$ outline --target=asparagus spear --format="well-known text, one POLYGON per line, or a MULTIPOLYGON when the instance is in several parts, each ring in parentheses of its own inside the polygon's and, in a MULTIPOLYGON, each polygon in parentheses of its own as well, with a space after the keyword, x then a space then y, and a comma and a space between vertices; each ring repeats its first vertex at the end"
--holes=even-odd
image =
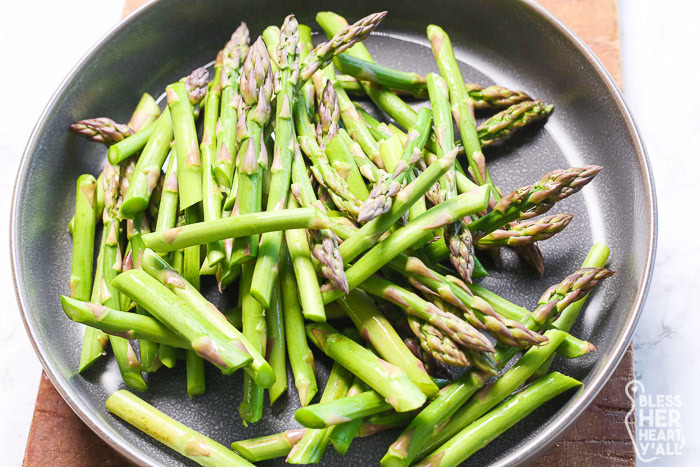
MULTIPOLYGON (((405 72, 386 67, 349 54, 340 54, 333 60, 340 72, 348 75, 338 75, 338 80, 346 91, 354 95, 364 96, 365 92, 359 81, 371 82, 386 88, 397 94, 409 94, 419 98, 425 98, 429 93, 427 87, 427 77, 411 72, 405 72)), ((465 87, 474 104, 475 109, 502 109, 523 101, 532 100, 529 96, 521 91, 515 91, 499 86, 493 85, 485 88, 477 84, 465 83, 465 87)))
POLYGON ((251 464, 219 443, 195 431, 176 421, 136 396, 124 390, 118 390, 107 398, 106 405, 107 410, 145 433, 186 457, 202 465, 215 467, 226 466, 253 466, 251 464))
POLYGON ((488 352, 496 351, 486 337, 471 325, 454 314, 441 309, 410 291, 377 276, 372 276, 359 286, 362 290, 389 301, 399 306, 408 314, 425 321, 437 328, 463 347, 488 352))
POLYGON ((435 360, 449 366, 468 368, 472 366, 472 362, 467 356, 448 335, 443 333, 438 329, 429 323, 421 321, 413 316, 408 316, 408 321, 410 329, 418 339, 421 348, 431 356, 435 360))
MULTIPOLYGON (((252 280, 253 270, 253 264, 243 264, 242 269, 239 294, 241 298, 243 317, 243 334, 257 352, 265 355, 267 342, 267 328, 265 320, 265 312, 260 304, 250 295, 250 285, 252 280)), ((239 414, 244 424, 255 423, 262 418, 263 389, 250 375, 245 374, 243 385, 243 399, 239 407, 239 414)))
POLYGON ((399 191, 404 180, 411 169, 421 156, 421 151, 427 140, 432 120, 432 113, 424 107, 419 113, 415 126, 409 131, 407 140, 404 145, 401 159, 396 165, 394 169, 388 168, 393 172, 377 181, 368 198, 363 204, 358 220, 362 222, 370 221, 379 215, 388 212, 391 208, 393 199, 399 191))
POLYGON ((70 319, 106 333, 129 339, 144 339, 152 342, 161 343, 184 349, 190 348, 187 342, 175 334, 168 328, 150 316, 116 310, 95 303, 81 301, 61 295, 61 304, 64 311, 70 319))
POLYGON ((374 391, 368 391, 349 397, 345 397, 328 402, 324 402, 297 409, 295 416, 296 421, 308 428, 325 428, 337 425, 361 418, 390 410, 392 406, 384 400, 383 396, 374 391))
POLYGON ((366 16, 355 23, 340 30, 327 42, 320 44, 306 57, 300 70, 300 78, 305 81, 309 79, 318 69, 322 69, 329 65, 334 56, 342 53, 353 46, 357 42, 364 40, 381 22, 387 14, 386 10, 366 16))
MULTIPOLYGON (((246 57, 240 76, 239 87, 242 98, 238 111, 237 139, 239 144, 237 167, 238 187, 234 211, 240 214, 247 214, 260 211, 262 204, 262 182, 263 170, 268 164, 268 156, 262 135, 263 129, 269 120, 271 112, 270 102, 273 90, 271 72, 270 57, 260 36, 251 47, 246 57), (244 112, 243 104, 249 106, 248 110, 244 112)), ((258 235, 252 235, 234 240, 232 250, 232 264, 238 264, 248 261, 257 255, 258 235)))
MULTIPOLYGON (((304 434, 301 440, 294 444, 286 459, 286 463, 297 464, 319 463, 324 453, 328 443, 332 428, 326 428, 324 429, 307 429, 304 434)), ((327 383, 321 398, 321 402, 328 402, 345 396, 352 382, 352 374, 344 368, 339 363, 334 363, 331 370, 327 383)))
MULTIPOLYGON (((202 209, 204 222, 222 218, 222 209, 223 195, 214 177, 214 172, 217 142, 215 137, 219 119, 221 95, 222 54, 218 54, 215 66, 214 80, 210 83, 204 108, 203 136, 200 145, 202 172, 202 209)), ((223 240, 208 243, 206 257, 210 266, 215 266, 222 262, 226 254, 223 240)))
POLYGON ((286 457, 289 453, 294 445, 302 439, 307 430, 302 428, 302 429, 287 430, 281 433, 266 436, 258 438, 239 441, 232 443, 232 449, 243 457, 252 462, 259 462, 281 457, 286 457))
MULTIPOLYGON (((277 57, 280 70, 280 83, 276 95, 276 116, 274 154, 271 169, 272 174, 269 195, 267 201, 267 212, 285 209, 290 186, 291 166, 296 143, 292 113, 294 102, 294 87, 298 81, 299 65, 299 57, 301 50, 299 39, 298 24, 294 15, 289 15, 285 19, 280 32, 280 40, 277 50, 277 57)), ((258 255, 251 286, 251 294, 267 309, 270 305, 273 285, 277 275, 277 268, 283 236, 283 231, 270 231, 261 236, 258 255)))
POLYGON ((548 117, 553 111, 553 105, 548 105, 539 100, 534 101, 524 101, 513 105, 493 116, 477 127, 478 136, 482 147, 492 144, 497 141, 507 138, 513 131, 548 117))
MULTIPOLYGON (((91 366, 95 361, 105 354, 104 350, 106 345, 109 340, 108 336, 102 331, 93 327, 86 327, 83 340, 79 365, 79 373, 81 373, 91 366)), ((90 300, 92 304, 100 305, 100 293, 102 281, 102 262, 103 258, 104 242, 101 240, 96 266, 90 300)))
POLYGON ((415 384, 429 397, 433 396, 438 390, 428 375, 421 361, 416 358, 406 346, 403 341, 393 328, 388 320, 377 308, 373 301, 364 293, 358 290, 354 290, 348 295, 342 298, 338 302, 345 313, 350 317, 363 338, 372 344, 381 357, 390 363, 402 369, 415 384))
MULTIPOLYGON (((100 303, 114 309, 122 309, 121 295, 112 283, 114 278, 121 272, 122 264, 122 257, 120 245, 120 231, 119 220, 117 216, 120 178, 119 168, 111 165, 108 160, 105 164, 103 180, 105 191, 105 206, 103 216, 103 241, 104 245, 102 251, 102 283, 100 287, 100 303)), ((144 391, 148 388, 142 375, 139 361, 129 341, 121 337, 110 335, 109 340, 122 377, 126 385, 136 390, 144 391)))
POLYGON ((297 208, 259 213, 252 213, 212 220, 207 222, 200 222, 144 235, 143 239, 146 246, 160 252, 166 252, 229 238, 237 238, 270 231, 306 228, 312 229, 331 228, 332 222, 317 208, 297 208))
POLYGON ((312 342, 331 358, 346 368, 365 382, 385 398, 396 411, 401 412, 409 411, 421 406, 425 402, 426 397, 401 369, 381 359, 371 352, 339 333, 329 325, 320 323, 311 323, 306 325, 307 335, 312 342))
POLYGON ((223 339, 217 334, 210 331, 211 325, 193 312, 189 305, 156 279, 143 270, 134 269, 125 272, 116 277, 112 282, 114 287, 134 300, 157 319, 162 322, 182 338, 186 340, 195 352, 215 365, 225 374, 231 374, 237 369, 250 363, 252 359, 248 352, 239 348, 234 342, 223 339))
POLYGON ((416 179, 398 193, 389 212, 381 215, 362 226, 360 230, 344 240, 339 249, 345 263, 349 263, 366 250, 374 246, 381 236, 399 220, 419 198, 423 196, 438 179, 447 172, 454 163, 457 151, 453 151, 432 165, 416 179))
POLYGON ((109 147, 108 156, 109 162, 115 165, 127 159, 143 149, 156 127, 156 122, 152 122, 135 133, 122 139, 109 147))
POLYGON ((341 73, 345 73, 352 76, 358 80, 365 81, 369 81, 390 89, 410 94, 419 97, 425 97, 426 92, 426 77, 414 72, 406 72, 395 70, 391 68, 366 61, 348 54, 339 54, 334 61, 341 73))
MULTIPOLYGON (((427 230, 433 230, 450 223, 462 217, 484 209, 489 199, 490 187, 483 187, 473 192, 464 194, 432 208, 422 215, 396 231, 373 248, 346 271, 346 275, 350 290, 358 286, 404 250, 412 245, 416 237, 427 230)), ((342 295, 342 291, 334 290, 326 290, 323 294, 324 303, 329 303, 342 295)))
POLYGON ((365 437, 370 436, 379 432, 388 430, 394 428, 407 426, 416 415, 416 411, 400 413, 389 411, 384 413, 371 416, 366 418, 361 425, 358 431, 358 437, 365 437))
POLYGON ((313 398, 317 391, 314 358, 306 339, 302 311, 297 294, 297 284, 293 269, 286 245, 283 245, 280 261, 280 282, 282 298, 284 309, 284 325, 288 354, 301 406, 306 406, 313 398))
POLYGON ((95 177, 86 173, 79 177, 76 185, 75 222, 73 232, 72 267, 70 282, 70 297, 85 301, 90 299, 91 291, 92 266, 94 247, 95 225, 95 196, 97 183, 95 177))
MULTIPOLYGON (((449 91, 453 114, 458 125, 470 169, 478 185, 488 184, 493 185, 485 161, 480 144, 473 113, 474 107, 472 100, 468 93, 460 70, 453 52, 451 42, 444 30, 434 25, 428 25, 427 32, 440 72, 447 82, 449 91)), ((498 191, 494 189, 491 194, 497 201, 499 198, 498 191)))
MULTIPOLYGON (((325 322, 326 318, 325 315, 324 304, 312 260, 307 238, 305 231, 297 228, 298 229, 290 229, 285 231, 285 238, 298 284, 299 290, 299 296, 302 307, 302 312, 305 318, 312 321, 325 322)), ((309 208, 299 208, 295 197, 290 197, 288 205, 290 211, 300 211, 309 208)), ((324 229, 330 226, 325 224, 324 229)), ((313 210, 317 212, 321 212, 317 209, 313 210)))
MULTIPOLYGON (((330 441, 336 452, 342 455, 346 454, 354 438, 357 437, 360 426, 364 420, 361 416, 356 419, 337 425, 331 430, 330 441)), ((361 379, 355 377, 352 384, 345 397, 352 397, 371 390, 361 379)))
MULTIPOLYGON (((193 113, 193 109, 184 82, 178 82, 167 86, 166 91, 168 106, 171 114, 177 159, 177 174, 179 190, 180 209, 183 210, 202 200, 202 172, 200 151, 197 142, 197 137, 193 113)), ((206 76, 203 81, 206 83, 206 76)))
POLYGON ((439 431, 442 424, 450 418, 474 393, 482 387, 488 378, 488 376, 477 371, 470 371, 444 388, 434 400, 416 416, 392 445, 382 459, 380 464, 384 467, 391 467, 408 466, 413 462, 419 450, 430 436, 439 431))
POLYGON ((234 32, 222 51, 221 98, 221 112, 215 135, 217 148, 214 164, 214 173, 220 189, 228 194, 237 195, 232 189, 234 166, 233 158, 236 153, 236 126, 238 118, 237 111, 241 98, 239 92, 240 68, 248 52, 250 39, 249 33, 246 23, 242 22, 234 32))
POLYGON ((563 230, 570 222, 574 216, 570 214, 557 214, 514 224, 508 229, 498 229, 480 238, 477 243, 477 248, 482 249, 488 249, 503 246, 519 246, 531 244, 538 241, 547 239, 563 230))
POLYGON ((444 426, 432 434, 419 449, 415 459, 420 458, 433 451, 474 421, 489 411, 524 383, 532 374, 555 350, 562 342, 567 333, 557 330, 548 330, 545 335, 548 339, 547 343, 539 347, 532 347, 518 360, 514 366, 493 383, 483 388, 478 392, 464 405, 455 412, 444 426))
POLYGON ((109 118, 105 117, 98 117, 100 118, 84 119, 70 125, 70 130, 77 134, 93 141, 105 144, 108 147, 123 140, 133 134, 134 132, 127 124, 120 124, 109 118))
POLYGON ((502 317, 496 313, 489 303, 477 297, 473 297, 467 290, 465 284, 452 276, 445 276, 429 268, 418 258, 400 255, 388 264, 390 268, 407 276, 412 284, 417 288, 421 290, 425 288, 463 311, 468 322, 479 329, 486 330, 500 341, 509 346, 518 347, 526 347, 544 342, 543 337, 536 332, 532 331, 516 320, 502 317))
MULTIPOLYGON (((206 300, 196 288, 182 277, 161 258, 151 250, 147 249, 144 253, 142 266, 144 270, 173 293, 188 306, 189 314, 204 325, 211 336, 224 340, 227 344, 239 349, 250 358, 246 371, 254 375, 257 382, 264 387, 270 387, 274 382, 274 372, 261 353, 252 342, 232 325, 226 319, 212 303, 206 300)), ((167 325, 167 321, 162 321, 167 325)))
POLYGON ((547 173, 535 184, 522 187, 506 195, 494 206, 493 211, 469 224, 469 229, 473 232, 480 232, 485 235, 510 222, 519 218, 529 218, 542 214, 551 208, 555 203, 564 199, 579 191, 599 173, 602 167, 598 166, 585 166, 580 168, 558 169, 547 173))
POLYGON ((432 466, 446 467, 459 465, 478 450, 484 447, 490 442, 544 403, 564 392, 583 385, 580 381, 555 372, 532 384, 515 395, 488 414, 475 421, 435 451, 431 455, 418 465, 423 467, 432 466))
POLYGON ((161 169, 170 149, 170 144, 173 138, 173 131, 170 113, 167 108, 158 119, 155 129, 148 141, 139 158, 132 178, 120 209, 121 215, 128 218, 133 218, 138 214, 146 210, 151 196, 161 174, 161 169))
POLYGON ((266 357, 275 374, 275 382, 269 389, 270 405, 274 404, 277 399, 287 391, 286 346, 280 279, 276 278, 273 290, 270 307, 265 312, 266 324, 268 332, 266 357))
POLYGON ((328 80, 320 93, 318 101, 318 111, 319 121, 316 128, 317 136, 317 141, 320 147, 325 149, 331 139, 335 137, 338 131, 340 118, 340 109, 338 103, 338 97, 332 82, 328 80))
MULTIPOLYGON (((587 295, 581 299, 569 305, 561 312, 559 316, 551 325, 551 327, 567 332, 570 330, 584 305, 587 298, 587 295)), ((609 248, 604 244, 593 244, 581 268, 604 267, 609 255, 609 248)), ((545 363, 540 366, 533 376, 537 378, 545 375, 550 367, 553 357, 552 355, 545 363)))
POLYGON ((127 125, 135 132, 137 132, 144 128, 156 120, 161 113, 161 111, 155 99, 148 93, 143 93, 127 125))

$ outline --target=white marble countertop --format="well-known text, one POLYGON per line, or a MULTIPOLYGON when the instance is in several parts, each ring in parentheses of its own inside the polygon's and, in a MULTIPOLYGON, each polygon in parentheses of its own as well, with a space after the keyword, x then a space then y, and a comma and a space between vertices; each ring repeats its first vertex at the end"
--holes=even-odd
MULTIPOLYGON (((625 95, 644 136, 652 160, 659 205, 659 245, 653 283, 635 338, 635 374, 645 387, 645 395, 671 395, 681 397, 680 423, 687 442, 680 456, 661 456, 653 465, 695 465, 700 457, 700 448, 691 439, 700 439, 699 400, 695 395, 700 379, 700 370, 693 363, 697 340, 696 329, 700 328, 700 282, 695 274, 700 258, 700 241, 692 241, 680 231, 699 231, 700 218, 686 213, 687 202, 678 202, 692 197, 700 171, 700 113, 694 110, 700 108, 700 65, 697 60, 697 21, 700 17, 700 4, 679 0, 667 0, 660 6, 656 0, 619 0, 625 95)), ((0 243, 7 249, 10 200, 17 166, 30 132, 44 105, 70 68, 90 46, 121 18, 122 1, 67 0, 57 3, 40 0, 13 3, 0 18, 1 56, 0 73, 3 83, 5 107, 0 128, 0 220, 0 243), (35 68, 38 48, 44 61, 38 73, 35 68), (20 70, 21 80, 13 79, 15 70, 20 70)), ((3 465, 21 465, 41 369, 26 335, 16 308, 8 257, 0 255, 0 291, 7 302, 0 319, 0 342, 5 353, 0 365, 0 448, 3 453, 3 465)), ((643 407, 638 415, 649 416, 643 407)), ((655 457, 647 451, 643 459, 655 457)))

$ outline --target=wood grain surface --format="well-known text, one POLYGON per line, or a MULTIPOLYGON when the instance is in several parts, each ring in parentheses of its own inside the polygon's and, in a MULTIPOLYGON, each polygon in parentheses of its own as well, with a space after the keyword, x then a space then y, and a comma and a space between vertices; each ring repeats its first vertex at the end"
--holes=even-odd
MULTIPOLYGON (((564 465, 570 467, 584 466, 613 467, 632 466, 636 464, 633 446, 626 431, 624 419, 631 405, 625 394, 625 386, 633 377, 633 354, 631 346, 611 379, 593 403, 556 444, 533 464, 539 466, 555 466, 564 465)), ((42 375, 24 460, 24 466, 98 466, 131 465, 89 429, 72 411, 60 396, 46 376, 42 375)), ((587 43, 621 86, 621 63, 616 0, 538 0, 542 4, 587 43)), ((123 13, 125 17, 143 4, 147 0, 126 0, 123 13)))

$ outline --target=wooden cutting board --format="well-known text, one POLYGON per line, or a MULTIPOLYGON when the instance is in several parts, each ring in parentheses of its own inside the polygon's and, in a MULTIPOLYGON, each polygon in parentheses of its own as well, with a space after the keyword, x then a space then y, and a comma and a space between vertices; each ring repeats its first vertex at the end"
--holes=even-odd
MULTIPOLYGON (((632 406, 625 394, 625 384, 633 378, 633 354, 631 346, 611 379, 594 402, 559 441, 545 454, 534 463, 539 466, 632 466, 636 464, 633 446, 625 427, 624 417, 632 406)), ((24 466, 93 466, 132 465, 89 429, 68 406, 55 389, 46 375, 42 375, 24 460, 24 466)), ((621 65, 616 0, 539 0, 541 4, 566 24, 588 44, 617 81, 621 84, 621 65)), ((129 14, 148 0, 125 0, 124 16, 129 14)))

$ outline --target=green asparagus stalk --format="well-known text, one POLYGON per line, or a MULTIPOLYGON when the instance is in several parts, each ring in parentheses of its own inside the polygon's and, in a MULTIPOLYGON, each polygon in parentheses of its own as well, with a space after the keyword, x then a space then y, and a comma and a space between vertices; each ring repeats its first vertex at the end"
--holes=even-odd
MULTIPOLYGON (((243 65, 238 86, 242 97, 238 111, 237 138, 239 145, 237 166, 238 182, 238 190, 234 210, 235 214, 247 214, 260 211, 262 207, 262 184, 263 172, 268 166, 268 156, 262 134, 271 114, 270 102, 273 90, 270 57, 260 36, 251 47, 243 65), (246 112, 243 107, 244 104, 250 108, 246 112)), ((248 261, 257 256, 259 236, 255 234, 234 240, 232 250, 232 264, 240 264, 248 261)))
MULTIPOLYGON (((120 245, 120 231, 119 220, 117 216, 120 178, 118 167, 112 165, 107 161, 104 169, 105 205, 103 217, 103 229, 104 245, 102 253, 102 283, 100 287, 100 303, 114 309, 122 309, 121 295, 113 284, 113 279, 120 274, 122 267, 122 257, 120 245)), ((122 377, 126 385, 136 390, 144 391, 148 388, 141 372, 140 363, 129 341, 121 337, 110 335, 109 340, 122 377)))
POLYGON ((85 301, 89 300, 91 295, 92 265, 94 248, 95 226, 96 222, 95 215, 95 196, 97 183, 95 177, 89 174, 79 176, 76 186, 75 221, 73 232, 72 267, 70 282, 70 297, 85 301))
MULTIPOLYGON (((286 459, 286 463, 297 464, 303 464, 316 463, 320 462, 328 443, 332 428, 327 428, 323 429, 307 429, 301 439, 291 449, 286 459)), ((321 402, 329 402, 345 396, 352 382, 353 377, 351 373, 336 362, 333 365, 325 388, 321 398, 321 402)))
POLYGON ((286 362, 286 343, 280 280, 281 279, 277 278, 274 285, 270 307, 265 312, 266 324, 268 332, 266 357, 275 374, 275 382, 269 389, 270 404, 274 404, 279 397, 286 392, 288 388, 286 362))
POLYGON ((468 368, 472 366, 472 361, 469 359, 464 351, 460 349, 450 336, 445 334, 429 323, 421 321, 413 316, 408 316, 407 319, 411 330, 417 338, 422 349, 430 355, 433 359, 446 365, 457 367, 468 368))
POLYGON ((354 290, 348 295, 342 298, 338 302, 343 310, 352 320, 363 338, 372 344, 375 349, 383 359, 400 368, 406 373, 413 383, 417 385, 426 396, 431 397, 437 393, 438 389, 428 375, 421 361, 417 359, 407 347, 401 338, 391 325, 387 318, 379 311, 373 301, 364 293, 358 290, 354 290))
POLYGON ((177 348, 189 349, 189 344, 175 334, 168 328, 152 317, 135 313, 116 310, 94 303, 81 301, 65 296, 61 296, 61 303, 63 310, 70 319, 107 333, 128 339, 143 339, 154 342, 167 344, 177 348))
POLYGON ((360 59, 347 54, 339 54, 334 61, 341 73, 345 73, 352 76, 358 80, 372 82, 393 90, 407 93, 417 97, 425 97, 426 93, 426 77, 413 72, 405 72, 397 70, 360 59))
MULTIPOLYGON (((189 305, 156 279, 143 270, 134 269, 125 272, 116 277, 112 282, 114 287, 131 298, 188 343, 199 355, 208 360, 216 366, 225 374, 231 374, 237 369, 250 363, 252 359, 246 349, 242 350, 234 341, 229 341, 219 337, 218 333, 211 332, 212 327, 209 322, 197 315, 189 305)), ((146 255, 144 255, 144 269, 146 266, 146 255)))
POLYGON ((512 224, 509 229, 498 229, 480 238, 477 243, 477 248, 483 249, 496 248, 502 246, 519 246, 531 244, 538 241, 547 239, 563 230, 570 222, 574 216, 570 214, 559 214, 512 224))
POLYGON ((172 150, 169 157, 168 165, 164 177, 165 181, 163 187, 156 225, 155 232, 161 232, 175 227, 177 221, 178 203, 178 188, 176 170, 176 155, 172 150))
MULTIPOLYGON (((292 113, 294 102, 294 88, 298 79, 301 46, 299 42, 298 24, 294 15, 289 15, 285 19, 280 32, 280 40, 276 53, 280 70, 280 84, 276 94, 276 116, 274 154, 271 167, 271 179, 270 190, 267 202, 267 211, 283 210, 287 204, 291 175, 291 166, 296 143, 292 113)), ((276 281, 277 269, 283 237, 282 231, 265 232, 261 237, 251 288, 251 294, 266 309, 270 306, 273 285, 276 281)))
MULTIPOLYGON (((360 426, 363 422, 363 418, 359 417, 356 419, 337 425, 331 430, 330 441, 336 452, 342 455, 346 454, 354 438, 357 437, 360 426)), ((368 385, 355 376, 352 384, 345 397, 351 397, 371 390, 368 385)))
POLYGON ((143 269, 171 291, 189 307, 190 313, 196 312, 196 317, 212 336, 216 336, 239 349, 252 359, 245 371, 254 375, 256 382, 263 387, 270 387, 274 382, 274 372, 261 353, 254 344, 232 325, 228 321, 211 302, 207 301, 196 288, 182 277, 165 261, 152 251, 147 249, 143 256, 143 269))
MULTIPOLYGON (((437 147, 436 155, 438 159, 455 149, 453 123, 449 100, 449 92, 446 81, 439 75, 434 73, 427 74, 427 87, 432 108, 437 147)), ((451 168, 449 172, 440 179, 438 199, 434 200, 439 202, 432 204, 437 204, 456 195, 456 176, 455 169, 451 168)))
POLYGON ((214 241, 247 236, 275 230, 300 229, 305 228, 312 229, 331 228, 332 222, 318 208, 299 208, 257 213, 244 214, 237 216, 227 217, 206 222, 200 222, 144 235, 143 239, 146 246, 159 252, 167 252, 196 245, 206 244, 214 241))
MULTIPOLYGON (((215 66, 215 75, 213 80, 210 84, 204 108, 203 136, 200 145, 202 172, 202 208, 204 221, 214 220, 222 217, 222 208, 223 196, 214 177, 214 171, 217 145, 216 132, 219 120, 221 93, 222 58, 219 53, 215 66)), ((210 266, 215 266, 222 262, 226 254, 223 240, 219 240, 208 244, 206 257, 210 266)))
MULTIPOLYGON (((428 25, 427 32, 439 69, 448 85, 453 114, 458 124, 459 131, 461 135, 470 169, 474 178, 479 185, 488 184, 492 185, 491 178, 485 163, 485 159, 482 152, 473 113, 474 107, 472 100, 468 93, 460 70, 453 52, 451 42, 444 30, 434 25, 428 25)), ((498 191, 494 189, 491 194, 497 201, 499 198, 498 191)))
MULTIPOLYGON (((267 342, 267 328, 265 318, 265 312, 259 302, 254 299, 250 293, 250 286, 253 274, 253 264, 243 264, 242 269, 239 294, 240 294, 243 313, 243 334, 258 352, 265 355, 267 342)), ((245 425, 259 421, 262 417, 263 395, 263 389, 249 374, 244 375, 243 396, 239 409, 239 414, 245 425)))
POLYGON ((157 126, 156 122, 152 122, 137 132, 132 134, 109 147, 108 158, 111 164, 116 165, 127 159, 142 150, 157 126))
POLYGON ((167 86, 166 91, 168 106, 171 114, 177 159, 177 173, 180 202, 180 209, 183 210, 202 200, 202 176, 201 157, 198 144, 192 106, 183 82, 178 82, 167 86))
POLYGON ((125 139, 133 134, 133 130, 128 125, 120 124, 109 118, 105 117, 81 120, 70 125, 70 130, 77 134, 93 141, 105 144, 108 147, 125 139))
POLYGON ((219 443, 187 427, 171 418, 136 396, 124 390, 119 390, 112 394, 106 401, 106 407, 108 411, 184 456, 202 465, 215 467, 228 466, 253 466, 251 464, 219 443))
MULTIPOLYGON (((186 369, 187 391, 191 400, 196 396, 205 394, 206 386, 204 370, 204 360, 193 350, 186 350, 185 355, 186 369)), ((201 250, 199 246, 184 248, 182 258, 182 265, 178 265, 176 272, 182 277, 182 283, 189 284, 194 291, 198 291, 200 287, 200 280, 199 271, 201 250)), ((185 224, 193 223, 200 220, 199 205, 194 205, 185 209, 184 218, 185 224)), ((159 279, 158 274, 151 274, 157 279, 159 279)), ((146 272, 156 272, 151 269, 146 272)), ((176 290, 172 289, 177 294, 176 290)))
MULTIPOLYGON (((300 300, 304 317, 308 320, 322 322, 326 322, 324 304, 313 264, 306 234, 304 230, 294 229, 285 230, 285 238, 298 284, 300 300)), ((290 211, 300 211, 307 208, 298 208, 298 203, 294 197, 290 197, 288 205, 290 211)), ((326 225, 322 228, 327 228, 331 225, 326 225)), ((317 208, 313 210, 320 212, 317 208)))
POLYGON ((398 305, 408 314, 431 324, 464 348, 487 352, 495 352, 494 348, 487 338, 471 325, 454 314, 441 309, 410 291, 377 276, 372 276, 360 285, 360 289, 398 305))
POLYGON ((287 456, 291 450, 293 446, 301 440, 307 430, 301 429, 288 430, 277 434, 247 440, 232 442, 232 449, 237 453, 252 462, 258 462, 287 456))
POLYGON ((392 409, 391 405, 386 402, 383 397, 374 391, 367 391, 360 394, 349 397, 344 397, 333 401, 310 405, 299 409, 295 413, 295 419, 304 426, 310 428, 325 428, 341 424, 353 420, 360 419, 366 416, 377 414, 392 409))
POLYGON ((391 467, 408 466, 414 461, 417 454, 427 439, 439 431, 441 426, 478 390, 482 387, 489 376, 477 371, 471 371, 445 387, 433 401, 415 417, 388 450, 380 462, 383 467, 391 467))
POLYGON ((405 427, 414 419, 417 414, 415 411, 400 413, 391 411, 371 416, 366 418, 361 425, 358 431, 358 437, 365 437, 373 435, 380 432, 399 427, 405 427))
POLYGON ((447 172, 454 163, 457 151, 453 151, 432 165, 416 179, 398 193, 389 212, 383 214, 363 225, 361 229, 354 233, 351 237, 345 238, 339 249, 345 263, 349 263, 362 253, 376 244, 380 237, 401 218, 418 199, 423 196, 438 179, 447 172))
MULTIPOLYGON (((573 303, 566 307, 561 313, 559 317, 551 325, 551 327, 567 332, 570 330, 581 311, 588 296, 585 296, 584 298, 573 303)), ((597 243, 592 246, 587 256, 582 265, 582 268, 600 267, 604 267, 609 257, 609 249, 606 244, 597 243)), ((534 374, 532 378, 541 378, 547 373, 555 356, 551 355, 546 362, 542 364, 534 374)))
POLYGON ((506 345, 514 347, 527 347, 540 344, 545 341, 538 333, 532 331, 515 319, 500 316, 491 306, 488 302, 472 295, 466 288, 467 286, 460 280, 451 276, 445 276, 429 268, 418 258, 400 255, 388 264, 390 268, 406 276, 413 285, 420 290, 427 289, 440 297, 446 302, 457 307, 462 310, 468 322, 479 329, 485 330, 506 345))
MULTIPOLYGON (((365 179, 371 182, 378 180, 385 174, 384 170, 379 168, 364 152, 359 144, 353 140, 345 129, 340 128, 336 136, 330 141, 326 150, 333 165, 339 173, 347 173, 347 180, 352 192, 362 201, 366 200, 369 195, 365 179)), ((381 154, 381 144, 380 146, 380 156, 381 154)))
POLYGON ((433 451, 481 416, 485 414, 508 396, 525 382, 533 373, 555 350, 561 343, 567 334, 558 330, 549 330, 544 334, 548 339, 547 343, 541 346, 531 348, 518 360, 514 366, 493 383, 483 388, 478 392, 464 405, 456 411, 449 420, 440 430, 436 430, 419 450, 416 459, 420 458, 433 451))
POLYGON ((156 120, 161 115, 161 110, 153 97, 147 93, 143 93, 127 125, 135 132, 137 132, 144 128, 156 120))
MULTIPOLYGON (((425 231, 439 228, 465 216, 484 209, 488 203, 490 189, 486 187, 459 196, 442 204, 432 208, 422 215, 396 231, 373 248, 345 272, 350 290, 358 286, 404 250, 411 246, 417 237, 425 231)), ((328 290, 323 293, 324 303, 329 303, 342 295, 342 291, 328 290)))
POLYGON ((120 210, 122 217, 133 218, 138 214, 146 210, 151 196, 161 174, 161 169, 170 149, 170 144, 173 138, 173 131, 170 113, 167 108, 156 122, 156 127, 139 157, 134 174, 130 183, 120 210))
POLYGON ((497 141, 505 139, 514 131, 521 128, 548 117, 553 111, 553 105, 548 105, 539 100, 534 101, 525 101, 513 105, 493 116, 477 127, 478 134, 482 147, 492 144, 497 141))
POLYGON ((221 113, 219 123, 216 130, 216 141, 217 147, 216 158, 214 162, 214 173, 220 189, 228 194, 236 195, 232 188, 234 169, 233 157, 237 154, 236 135, 236 128, 238 117, 237 111, 241 98, 239 92, 240 68, 248 52, 250 39, 249 32, 246 24, 242 22, 234 32, 222 51, 221 100, 221 113))
POLYGON ((419 407, 425 402, 426 397, 415 384, 411 381, 403 370, 379 358, 373 353, 339 333, 330 326, 320 323, 311 323, 306 325, 307 335, 315 345, 335 361, 342 365, 365 382, 385 398, 388 403, 398 412, 406 412, 419 407))
POLYGON ((394 168, 386 167, 391 173, 377 181, 367 200, 363 204, 358 220, 362 222, 370 221, 379 215, 388 212, 391 208, 393 199, 400 190, 403 182, 415 163, 420 159, 422 149, 426 142, 431 128, 432 116, 430 110, 423 108, 419 112, 416 124, 409 132, 407 140, 404 146, 400 161, 397 162, 394 168))
POLYGON ((324 68, 331 63, 333 57, 352 47, 355 43, 364 40, 372 31, 376 29, 387 14, 386 10, 366 16, 355 23, 340 30, 328 41, 318 45, 305 59, 300 70, 300 76, 303 81, 309 80, 316 71, 324 68))
POLYGON ((524 418, 541 405, 560 394, 574 388, 582 386, 581 382, 567 376, 554 372, 532 384, 515 395, 488 414, 470 424, 454 437, 435 451, 419 465, 425 467, 430 466, 447 467, 459 465, 475 452, 485 446, 508 429, 524 418))
MULTIPOLYGON (((108 336, 102 331, 93 327, 87 326, 84 333, 79 366, 79 374, 87 369, 98 359, 105 354, 104 350, 109 340, 108 336)), ((101 239, 95 271, 90 301, 91 304, 100 305, 100 295, 102 280, 104 241, 101 239)), ((100 237, 104 239, 104 234, 100 237)))
MULTIPOLYGON (((425 76, 410 72, 404 72, 380 65, 349 54, 342 54, 336 57, 334 61, 339 70, 348 75, 338 75, 338 80, 346 91, 353 95, 364 96, 365 92, 359 81, 371 82, 389 89, 396 94, 408 94, 420 98, 425 98, 429 93, 425 76)), ((489 86, 485 88, 477 84, 465 83, 465 87, 474 104, 474 109, 502 109, 523 101, 532 100, 529 96, 521 91, 513 91, 501 86, 489 86)))
MULTIPOLYGON (((340 109, 338 103, 338 97, 331 81, 327 80, 323 88, 318 96, 318 113, 319 121, 317 125, 317 142, 321 148, 326 148, 329 142, 338 132, 340 117, 340 109)), ((319 85, 323 80, 324 74, 314 74, 314 83, 318 81, 319 85), (316 77, 321 77, 317 81, 316 77)))
POLYGON ((315 374, 315 367, 313 354, 309 348, 305 334, 303 313, 297 294, 297 284, 293 268, 286 245, 283 245, 280 261, 280 281, 282 300, 284 311, 284 325, 288 354, 301 406, 306 406, 313 398, 317 391, 317 384, 315 374))

